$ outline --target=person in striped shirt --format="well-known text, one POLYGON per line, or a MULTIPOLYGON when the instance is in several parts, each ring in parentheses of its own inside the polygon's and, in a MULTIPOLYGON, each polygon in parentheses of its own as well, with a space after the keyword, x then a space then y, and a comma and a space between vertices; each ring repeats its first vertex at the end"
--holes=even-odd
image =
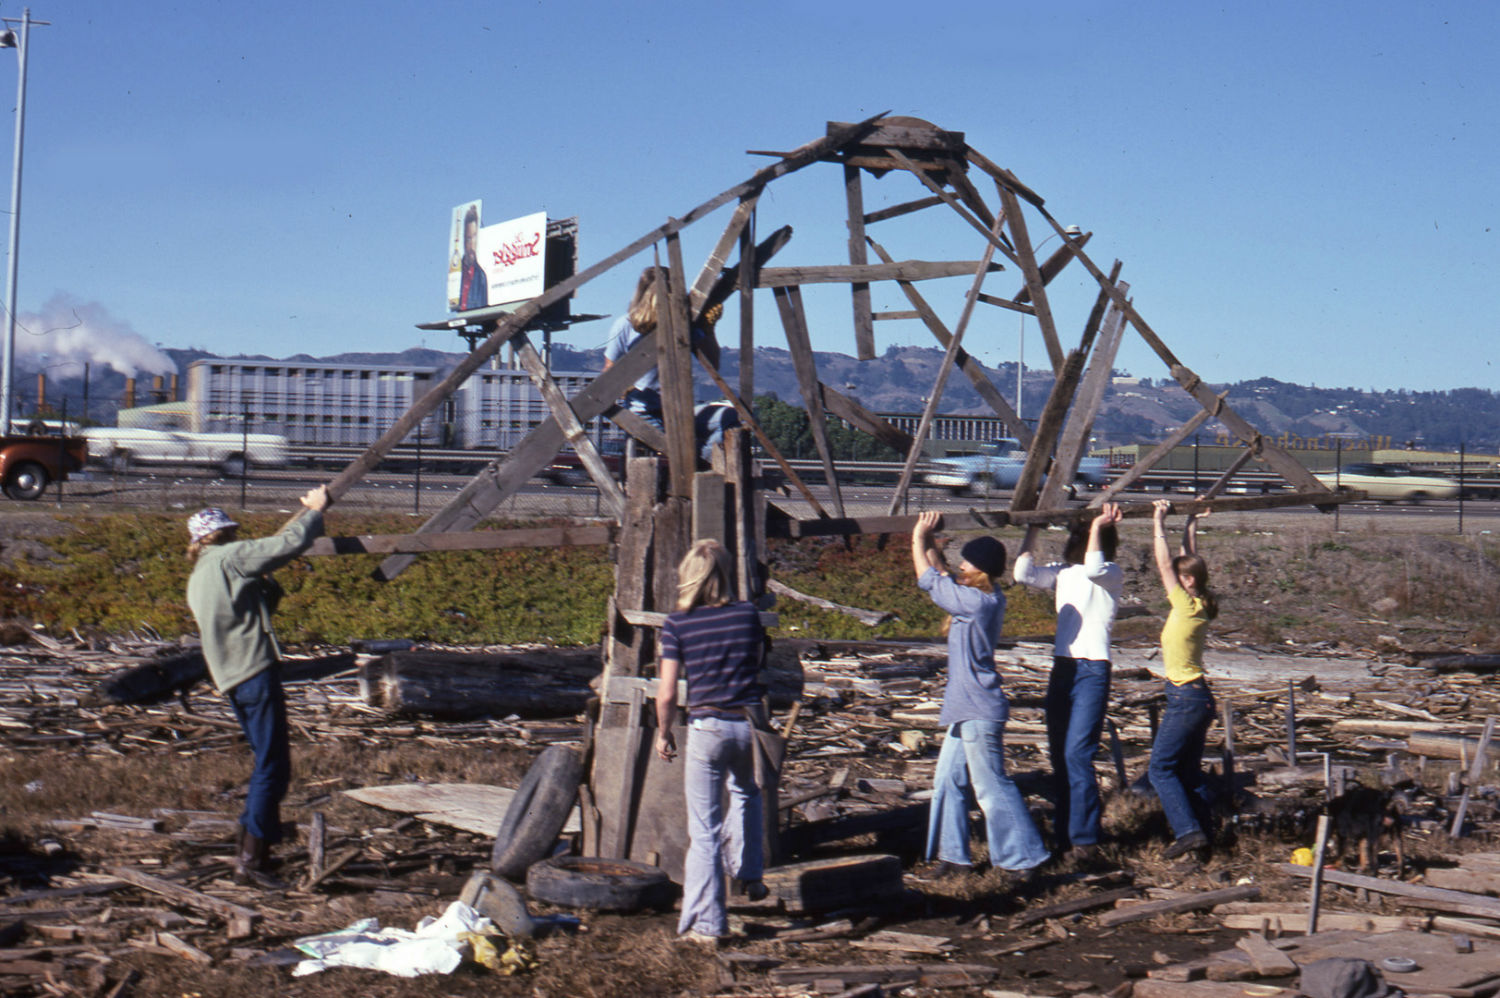
POLYGON ((768 892, 763 883, 762 796, 755 778, 755 740, 752 717, 759 717, 765 689, 758 679, 766 648, 764 631, 753 603, 732 601, 732 560, 722 544, 710 539, 697 541, 678 565, 678 609, 667 617, 661 632, 658 669, 656 753, 668 763, 678 754, 672 726, 676 717, 678 676, 686 677, 688 726, 684 786, 689 834, 678 933, 695 941, 716 942, 728 934, 725 879, 726 864, 750 900, 761 900, 768 892), (725 784, 728 788, 728 809, 723 806, 725 784))

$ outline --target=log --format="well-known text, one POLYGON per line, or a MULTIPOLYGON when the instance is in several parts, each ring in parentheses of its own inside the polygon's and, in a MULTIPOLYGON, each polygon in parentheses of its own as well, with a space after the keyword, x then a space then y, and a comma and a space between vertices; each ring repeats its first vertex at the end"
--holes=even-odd
POLYGON ((1441 656, 1429 659, 1424 663, 1439 673, 1450 673, 1468 671, 1486 673, 1500 671, 1500 654, 1460 654, 1441 656))
MULTIPOLYGON (((179 650, 175 649, 138 665, 111 673, 101 681, 96 692, 96 703, 139 704, 157 702, 190 688, 207 677, 207 666, 200 649, 179 650)), ((92 705, 91 698, 85 698, 85 705, 92 705)))
MULTIPOLYGON (((1436 758, 1475 760, 1479 754, 1482 738, 1470 738, 1462 735, 1430 732, 1415 732, 1407 738, 1408 751, 1415 755, 1436 758)), ((1500 759, 1500 743, 1492 742, 1484 747, 1485 757, 1490 761, 1500 759)))
POLYGON ((538 651, 513 654, 474 654, 416 650, 395 652, 371 661, 359 671, 360 693, 366 702, 393 715, 420 715, 449 718, 469 718, 487 715, 551 718, 574 715, 583 709, 590 695, 588 683, 599 671, 598 650, 587 649, 570 652, 538 651))

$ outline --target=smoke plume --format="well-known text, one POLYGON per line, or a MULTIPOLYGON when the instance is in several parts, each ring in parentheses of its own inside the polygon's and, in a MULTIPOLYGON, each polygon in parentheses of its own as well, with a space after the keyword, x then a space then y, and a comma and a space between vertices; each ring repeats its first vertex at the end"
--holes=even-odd
POLYGON ((50 378, 82 377, 83 364, 106 365, 129 378, 143 374, 169 374, 177 371, 173 359, 134 331, 128 322, 114 317, 100 304, 80 302, 64 292, 58 292, 36 313, 18 313, 15 342, 15 364, 18 370, 32 372, 45 370, 50 378))

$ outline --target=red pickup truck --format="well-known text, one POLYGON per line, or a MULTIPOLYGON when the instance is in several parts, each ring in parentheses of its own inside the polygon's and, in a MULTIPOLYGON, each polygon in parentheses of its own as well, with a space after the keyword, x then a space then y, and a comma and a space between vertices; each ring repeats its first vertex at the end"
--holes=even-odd
POLYGON ((16 500, 36 500, 43 494, 49 482, 65 480, 71 472, 81 471, 87 459, 87 441, 82 436, 0 435, 0 487, 9 498, 16 500))

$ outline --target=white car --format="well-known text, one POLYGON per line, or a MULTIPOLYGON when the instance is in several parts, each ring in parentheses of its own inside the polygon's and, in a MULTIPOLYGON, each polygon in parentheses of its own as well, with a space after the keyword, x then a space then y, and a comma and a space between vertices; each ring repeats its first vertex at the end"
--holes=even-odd
POLYGON ((164 465, 218 467, 228 477, 243 477, 250 467, 282 467, 288 460, 288 440, 283 436, 271 434, 208 433, 140 428, 100 428, 87 428, 82 432, 88 441, 90 457, 100 461, 117 471, 123 471, 134 465, 164 465))
POLYGON ((1320 482, 1331 489, 1337 487, 1365 492, 1370 499, 1386 502, 1405 501, 1415 503, 1428 499, 1452 499, 1458 496, 1461 486, 1456 480, 1435 474, 1414 472, 1408 466, 1396 464, 1354 463, 1344 467, 1338 472, 1325 472, 1314 475, 1320 482))

